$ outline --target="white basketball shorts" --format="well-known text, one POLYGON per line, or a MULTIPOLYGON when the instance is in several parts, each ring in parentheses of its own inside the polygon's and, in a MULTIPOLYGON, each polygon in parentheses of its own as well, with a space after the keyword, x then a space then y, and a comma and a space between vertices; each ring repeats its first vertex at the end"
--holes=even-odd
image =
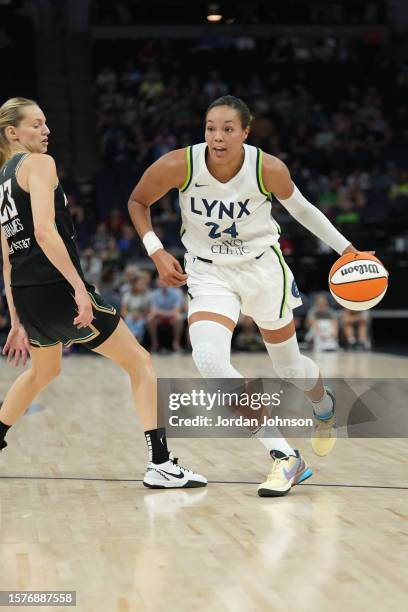
POLYGON ((230 266, 221 266, 201 260, 189 252, 185 254, 185 271, 188 275, 189 316, 195 312, 202 311, 214 312, 228 317, 237 322, 240 312, 251 317, 260 328, 271 329, 279 327, 279 321, 291 320, 291 310, 301 305, 302 301, 292 273, 286 263, 278 246, 274 246, 259 257, 241 264, 230 266))

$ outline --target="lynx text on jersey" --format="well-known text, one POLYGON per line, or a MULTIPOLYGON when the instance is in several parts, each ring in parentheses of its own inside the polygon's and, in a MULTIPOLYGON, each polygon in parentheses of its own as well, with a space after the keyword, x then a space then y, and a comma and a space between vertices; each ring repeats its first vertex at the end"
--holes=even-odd
POLYGON ((251 199, 246 199, 243 203, 242 201, 236 202, 230 202, 227 204, 220 200, 212 200, 211 202, 205 198, 190 197, 190 209, 193 214, 214 218, 221 219, 228 217, 232 219, 239 219, 245 215, 249 216, 250 212, 247 207, 251 199))

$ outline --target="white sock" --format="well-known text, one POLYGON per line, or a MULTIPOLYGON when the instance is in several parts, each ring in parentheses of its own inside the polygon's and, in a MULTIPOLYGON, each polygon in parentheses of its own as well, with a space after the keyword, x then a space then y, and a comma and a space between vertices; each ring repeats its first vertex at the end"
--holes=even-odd
POLYGON ((276 427, 262 426, 257 431, 254 435, 259 441, 269 452, 273 450, 277 450, 287 455, 295 455, 295 451, 288 443, 276 427))
POLYGON ((333 401, 331 397, 325 389, 324 394, 321 400, 317 401, 312 401, 313 409, 316 415, 321 416, 325 416, 329 417, 329 416, 333 410, 333 401))

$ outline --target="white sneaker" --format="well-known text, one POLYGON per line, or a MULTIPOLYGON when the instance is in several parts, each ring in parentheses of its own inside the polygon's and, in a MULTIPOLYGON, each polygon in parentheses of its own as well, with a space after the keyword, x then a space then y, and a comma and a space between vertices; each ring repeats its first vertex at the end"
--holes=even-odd
POLYGON ((190 488, 203 487, 207 485, 207 480, 204 476, 197 474, 190 470, 178 465, 178 460, 170 453, 169 461, 163 463, 157 464, 149 462, 143 482, 145 487, 157 489, 170 488, 190 488))

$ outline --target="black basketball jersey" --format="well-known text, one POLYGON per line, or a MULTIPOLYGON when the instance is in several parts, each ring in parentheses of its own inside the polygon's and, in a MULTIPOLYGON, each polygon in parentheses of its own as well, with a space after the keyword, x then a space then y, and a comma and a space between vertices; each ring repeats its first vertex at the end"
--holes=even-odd
MULTIPOLYGON (((16 153, 0 170, 0 222, 8 242, 11 267, 11 286, 16 287, 42 285, 67 281, 47 257, 36 241, 34 233, 34 225, 30 198, 30 194, 22 189, 17 183, 16 176, 18 169, 29 153, 16 153)), ((74 241, 75 233, 72 219, 67 206, 67 199, 59 183, 54 192, 55 212, 55 222, 56 228, 65 245, 72 262, 82 279, 83 278, 78 251, 74 241)))

